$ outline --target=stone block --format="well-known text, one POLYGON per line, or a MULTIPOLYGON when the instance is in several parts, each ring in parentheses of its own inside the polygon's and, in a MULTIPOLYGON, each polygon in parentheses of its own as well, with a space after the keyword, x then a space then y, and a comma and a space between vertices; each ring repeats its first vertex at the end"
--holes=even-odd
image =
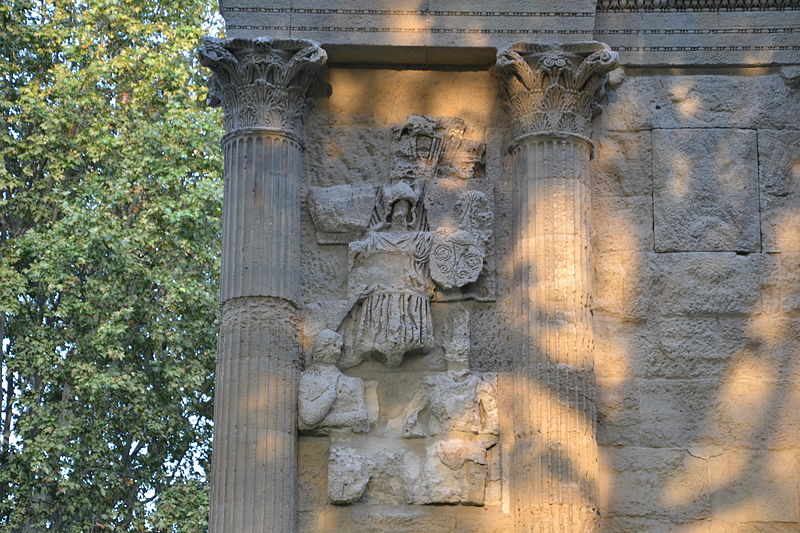
POLYGON ((638 380, 639 398, 639 408, 641 420, 641 432, 640 441, 643 446, 658 447, 687 447, 703 441, 705 426, 713 415, 719 382, 715 379, 690 380, 662 379, 638 380))
POLYGON ((309 209, 316 231, 317 242, 321 244, 346 244, 358 238, 366 230, 375 202, 377 187, 373 184, 361 184, 359 185, 339 185, 328 187, 310 187, 308 199, 309 209))
POLYGON ((703 533, 795 533, 800 530, 800 523, 796 522, 736 522, 712 521, 707 524, 707 529, 703 530, 703 533))
POLYGON ((644 319, 649 315, 652 268, 651 255, 636 251, 626 250, 625 251, 600 253, 594 255, 595 285, 592 303, 595 312, 612 316, 631 319, 644 319))
POLYGON ((599 379, 630 379, 634 377, 645 375, 648 355, 655 350, 656 337, 653 333, 653 326, 647 322, 623 320, 617 317, 606 316, 595 312, 594 326, 595 362, 595 371, 599 379))
POLYGON ((312 111, 306 124, 306 144, 316 149, 304 151, 304 161, 309 183, 314 186, 323 187, 346 184, 365 184, 381 180, 387 175, 391 153, 391 133, 388 128, 371 123, 363 124, 331 124, 328 118, 321 114, 312 111))
MULTIPOLYGON (((502 124, 507 120, 497 99, 497 81, 487 72, 462 72, 423 70, 400 71, 376 69, 349 69, 333 68, 328 71, 328 79, 334 90, 329 99, 315 101, 314 111, 338 123, 349 124, 357 123, 383 127, 401 124, 406 120, 409 112, 438 116, 460 117, 468 124, 502 124), (482 105, 474 104, 482 101, 482 105)), ((390 142, 375 139, 382 146, 390 146, 390 142)))
MULTIPOLYGON (((796 117, 800 115, 800 101, 793 89, 786 84, 779 74, 767 69, 751 69, 744 75, 737 73, 667 75, 650 71, 629 71, 625 81, 608 93, 608 101, 594 123, 594 131, 636 131, 660 128, 717 128, 721 125, 733 128, 775 129, 797 129, 796 117)), ((657 152, 660 145, 654 144, 657 152)))
POLYGON ((643 196, 650 197, 652 193, 652 143, 650 130, 641 132, 625 133, 606 132, 596 136, 594 157, 592 161, 592 192, 594 196, 643 196))
MULTIPOLYGON (((600 533, 674 533, 678 532, 685 533, 709 533, 710 522, 705 521, 696 520, 692 521, 673 521, 661 519, 662 520, 639 517, 602 517, 600 527, 600 533)), ((738 533, 738 530, 732 529, 727 533, 738 533)))
MULTIPOLYGON (((318 247, 313 236, 308 246, 303 246, 301 257, 304 270, 308 274, 304 276, 302 289, 305 301, 328 301, 341 298, 341 292, 346 285, 347 247, 336 247, 330 246, 318 247)), ((328 309, 322 309, 323 314, 334 315, 339 311, 329 307, 328 309)), ((335 321, 335 315, 330 318, 335 321)), ((336 322, 331 322, 334 326, 336 322)))
POLYGON ((681 379, 708 378, 723 376, 731 358, 723 347, 718 328, 718 319, 709 317, 664 316, 666 317, 655 317, 652 322, 653 349, 646 352, 641 365, 641 376, 651 378, 677 378, 681 379))
POLYGON ((800 509, 798 509, 798 459, 796 451, 780 451, 768 452, 756 450, 736 450, 732 449, 709 459, 710 482, 712 491, 712 515, 714 520, 731 523, 796 522, 800 519, 800 509))
POLYGON ((764 251, 773 252, 800 250, 800 233, 797 229, 800 225, 800 131, 771 131, 763 130, 758 132, 758 146, 762 235, 764 251))
POLYGON ((498 371, 511 368, 511 359, 513 352, 513 319, 506 315, 506 310, 480 302, 472 307, 470 325, 470 354, 469 365, 470 369, 480 372, 491 371, 498 371))
MULTIPOLYGON (((796 62, 797 33, 791 30, 797 27, 798 16, 795 11, 781 9, 759 8, 768 4, 739 4, 735 9, 731 3, 692 2, 689 15, 681 8, 667 9, 667 5, 675 7, 688 4, 668 4, 653 2, 627 3, 627 9, 598 11, 594 37, 620 51, 627 66, 671 66, 682 67, 688 65, 771 65, 796 62), (656 9, 640 9, 648 4, 656 9)), ((598 8, 604 5, 598 1, 598 8)))
POLYGON ((756 131, 724 129, 673 129, 653 131, 654 158, 653 165, 655 250, 659 252, 702 251, 760 251, 760 238, 756 141, 756 131))
POLYGON ((635 446, 639 444, 640 429, 639 390, 636 380, 626 379, 597 379, 597 441, 600 446, 635 446))
POLYGON ((298 494, 297 507, 299 512, 314 510, 325 506, 329 502, 326 490, 327 484, 327 468, 329 445, 327 438, 322 437, 300 436, 298 440, 297 456, 298 480, 298 494))
POLYGON ((760 298, 758 312, 777 315, 800 312, 800 251, 791 250, 776 254, 768 254, 765 259, 763 269, 759 273, 761 277, 760 298))
POLYGON ((453 531, 460 533, 506 533, 514 531, 513 517, 510 513, 506 513, 495 510, 485 510, 478 508, 467 508, 459 511, 456 515, 456 526, 453 531))
POLYGON ((676 522, 707 519, 711 511, 711 497, 708 492, 708 475, 706 461, 692 456, 686 450, 662 448, 658 449, 628 446, 621 448, 601 448, 600 499, 601 517, 614 518, 621 516, 638 517, 655 521, 666 520, 676 522))
POLYGON ((674 254, 655 254, 654 260, 655 266, 651 283, 647 288, 653 309, 663 314, 697 315, 702 314, 747 314, 753 312, 759 304, 766 260, 763 254, 738 255, 731 253, 678 253, 674 254))
POLYGON ((451 533, 456 530, 454 513, 450 510, 442 507, 432 508, 420 506, 385 505, 358 505, 354 506, 329 506, 324 508, 299 513, 298 533, 318 533, 323 531, 357 533, 415 533, 422 531, 429 533, 451 533))
POLYGON ((653 235, 653 212, 651 196, 623 197, 596 196, 592 197, 592 210, 593 250, 601 253, 609 251, 652 251, 654 246, 653 235))

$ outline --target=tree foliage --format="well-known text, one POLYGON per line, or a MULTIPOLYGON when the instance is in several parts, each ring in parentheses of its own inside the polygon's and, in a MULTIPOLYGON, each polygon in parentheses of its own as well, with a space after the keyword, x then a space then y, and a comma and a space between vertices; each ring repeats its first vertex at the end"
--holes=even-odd
POLYGON ((216 111, 204 107, 204 78, 193 52, 203 34, 209 32, 216 1, 161 2, 153 0, 7 0, 0 7, 0 109, 6 126, 0 132, 0 321, 2 387, 0 399, 0 530, 12 532, 205 531, 208 495, 205 475, 209 454, 217 321, 217 285, 221 188, 220 121, 216 111))

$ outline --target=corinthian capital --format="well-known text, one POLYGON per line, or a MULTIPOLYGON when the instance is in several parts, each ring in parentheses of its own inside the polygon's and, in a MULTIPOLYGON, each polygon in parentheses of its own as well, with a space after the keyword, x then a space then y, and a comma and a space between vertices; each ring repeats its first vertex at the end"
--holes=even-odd
POLYGON ((516 137, 547 132, 573 134, 588 136, 590 124, 594 111, 596 97, 605 80, 605 74, 616 66, 619 56, 606 45, 597 41, 562 45, 550 45, 519 43, 497 53, 496 74, 500 77, 507 99, 507 107, 513 121, 516 137))
POLYGON ((209 82, 208 106, 223 106, 225 130, 229 132, 247 128, 264 128, 277 130, 299 137, 304 113, 308 103, 308 91, 315 82, 327 59, 326 53, 318 44, 308 40, 236 39, 224 39, 205 38, 198 52, 201 64, 211 69, 214 74, 209 82))

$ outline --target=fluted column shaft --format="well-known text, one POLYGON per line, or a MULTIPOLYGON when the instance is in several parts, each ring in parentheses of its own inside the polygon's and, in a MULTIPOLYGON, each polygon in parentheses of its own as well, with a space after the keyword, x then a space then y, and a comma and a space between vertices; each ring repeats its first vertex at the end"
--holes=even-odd
POLYGON ((498 72, 505 87, 516 136, 509 149, 513 160, 514 301, 518 325, 513 374, 514 412, 514 442, 512 450, 510 481, 516 532, 587 533, 597 531, 598 513, 596 493, 598 473, 595 391, 591 312, 590 177, 591 141, 586 135, 592 114, 591 106, 604 75, 615 64, 616 56, 599 43, 583 44, 570 47, 519 45, 498 55, 498 72))
POLYGON ((212 487, 209 531, 213 533, 293 532, 295 528, 296 460, 296 403, 300 361, 299 327, 297 309, 300 286, 300 215, 299 182, 302 177, 302 121, 308 89, 325 61, 324 51, 309 41, 225 40, 207 39, 200 51, 201 62, 215 73, 210 83, 209 104, 223 106, 227 133, 221 142, 225 157, 221 289, 222 316, 215 393, 215 432, 212 465, 212 487))

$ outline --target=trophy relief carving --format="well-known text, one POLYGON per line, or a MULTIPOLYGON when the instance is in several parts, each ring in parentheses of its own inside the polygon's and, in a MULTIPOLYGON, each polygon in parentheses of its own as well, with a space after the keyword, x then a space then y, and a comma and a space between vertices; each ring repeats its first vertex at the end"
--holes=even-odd
POLYGON ((467 138, 467 129, 462 119, 411 115, 406 123, 392 129, 392 160, 387 178, 380 183, 346 184, 310 188, 308 202, 319 245, 347 245, 346 279, 340 299, 317 305, 328 327, 317 336, 312 352, 313 363, 301 374, 297 424, 304 434, 331 436, 328 469, 328 499, 335 504, 367 503, 450 504, 485 505, 487 487, 499 481, 496 375, 469 372, 469 300, 485 301, 494 297, 492 188, 483 174, 484 144, 467 138), (424 371, 408 373, 407 361, 415 355, 422 355, 424 371), (378 361, 378 366, 360 365, 366 361, 378 361), (351 369, 359 378, 342 373, 351 369))

